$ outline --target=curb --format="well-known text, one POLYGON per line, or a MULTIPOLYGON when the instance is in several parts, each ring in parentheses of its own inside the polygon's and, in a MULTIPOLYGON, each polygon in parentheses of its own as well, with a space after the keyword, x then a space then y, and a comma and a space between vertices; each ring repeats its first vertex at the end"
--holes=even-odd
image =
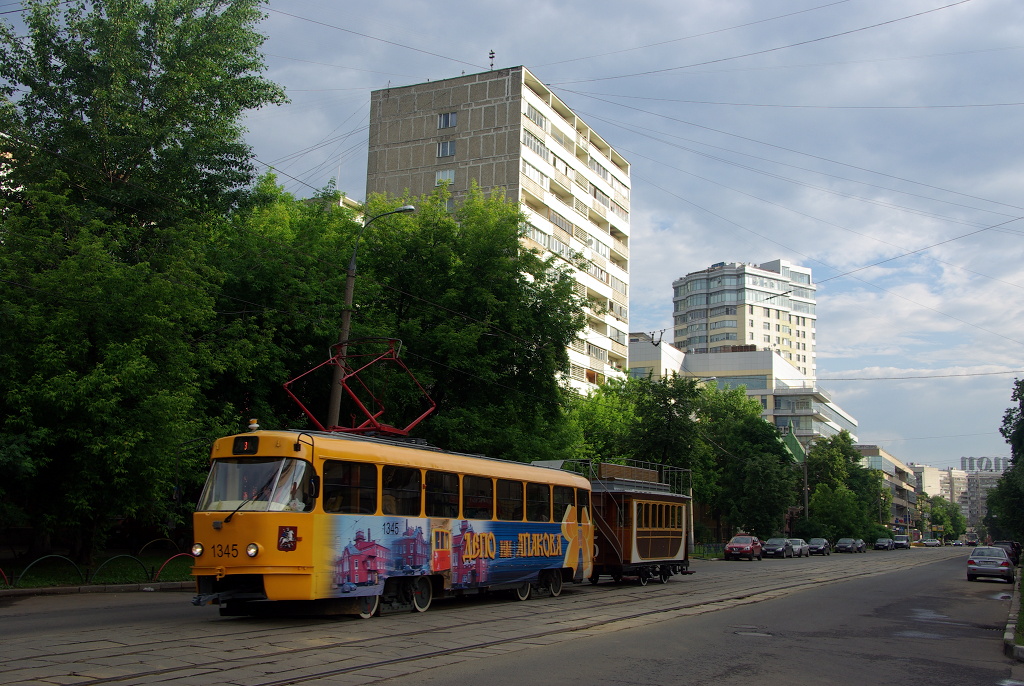
POLYGON ((33 588, 16 588, 0 589, 0 597, 18 597, 48 595, 63 595, 101 593, 145 592, 195 590, 195 581, 184 581, 182 582, 166 582, 127 584, 92 585, 57 587, 33 588))
POLYGON ((1019 661, 1024 661, 1024 646, 1016 645, 1015 638, 1016 630, 1020 608, 1020 596, 1019 589, 1020 575, 1016 574, 1015 580, 1006 627, 1003 636, 1003 654, 1019 661))

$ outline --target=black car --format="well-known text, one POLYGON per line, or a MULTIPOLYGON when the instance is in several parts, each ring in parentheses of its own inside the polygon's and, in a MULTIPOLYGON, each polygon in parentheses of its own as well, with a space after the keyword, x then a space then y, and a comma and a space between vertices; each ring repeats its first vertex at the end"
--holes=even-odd
POLYGON ((885 537, 887 538, 878 538, 874 545, 874 550, 893 550, 895 546, 893 539, 885 537))
POLYGON ((786 538, 770 538, 762 545, 762 554, 766 557, 780 557, 784 558, 789 557, 794 557, 794 551, 791 543, 786 538))
POLYGON ((841 538, 836 541, 835 550, 838 553, 853 553, 858 552, 858 546, 855 538, 841 538))
POLYGON ((817 554, 822 555, 831 555, 831 545, 825 538, 812 538, 808 541, 809 547, 809 554, 813 555, 817 554))

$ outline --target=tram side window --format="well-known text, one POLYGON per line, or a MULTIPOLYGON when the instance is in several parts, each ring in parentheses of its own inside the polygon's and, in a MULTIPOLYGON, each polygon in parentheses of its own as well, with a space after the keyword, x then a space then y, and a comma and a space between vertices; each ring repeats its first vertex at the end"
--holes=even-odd
POLYGON ((491 519, 493 515, 493 484, 490 478, 466 475, 463 479, 463 516, 468 519, 491 519))
POLYGON ((584 511, 586 510, 588 514, 588 521, 593 521, 593 517, 589 511, 590 505, 590 492, 583 489, 579 489, 576 494, 577 500, 577 510, 578 522, 582 523, 584 521, 583 516, 584 511))
POLYGON ((426 472, 425 487, 425 498, 426 517, 458 518, 459 513, 459 480, 457 474, 430 470, 426 472))
POLYGON ((526 492, 527 496, 527 520, 533 522, 547 522, 551 521, 551 491, 550 486, 546 484, 528 483, 526 492))
POLYGON ((384 515, 420 516, 421 510, 420 500, 421 488, 421 474, 419 469, 389 465, 384 465, 382 472, 382 511, 384 515))
POLYGON ((565 519, 568 509, 575 506, 575 493, 573 488, 564 486, 554 486, 554 513, 556 520, 560 522, 565 519))
POLYGON ((497 483, 498 491, 498 512, 497 519, 507 521, 522 521, 524 516, 524 491, 522 482, 502 479, 498 479, 497 483))
POLYGON ((325 512, 349 514, 372 514, 376 512, 377 492, 377 466, 373 464, 343 461, 327 461, 324 466, 323 475, 323 503, 325 512))

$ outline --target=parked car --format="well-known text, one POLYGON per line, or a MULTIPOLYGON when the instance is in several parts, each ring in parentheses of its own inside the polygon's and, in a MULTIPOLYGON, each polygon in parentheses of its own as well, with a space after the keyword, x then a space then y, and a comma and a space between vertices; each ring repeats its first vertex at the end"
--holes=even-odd
POLYGON ((866 551, 866 544, 863 539, 855 539, 855 544, 857 549, 856 552, 865 553, 866 551))
POLYGON ((996 541, 991 545, 998 547, 1005 548, 1010 559, 1014 565, 1018 565, 1020 561, 1020 552, 1019 545, 1012 541, 996 541))
POLYGON ((910 541, 907 535, 893 535, 894 549, 910 549, 910 541))
POLYGON ((770 538, 763 544, 762 551, 764 556, 779 557, 785 558, 794 556, 794 552, 791 544, 786 538, 770 538))
POLYGON ((923 541, 923 545, 929 547, 941 547, 944 545, 940 539, 927 539, 923 541))
POLYGON ((793 539, 788 539, 791 545, 793 552, 796 557, 802 557, 811 555, 810 554, 809 546, 804 539, 795 538, 793 539))
POLYGON ((755 559, 762 560, 762 545, 757 537, 748 535, 739 535, 733 537, 726 545, 724 551, 724 560, 738 559, 745 556, 749 561, 755 559))
POLYGON ((894 550, 894 541, 890 538, 884 537, 877 539, 874 545, 874 550, 894 550))
POLYGON ((831 555, 831 545, 825 538, 811 538, 809 541, 809 555, 819 554, 822 555, 831 555))
POLYGON ((859 552, 857 550, 856 540, 853 538, 844 537, 837 540, 835 547, 835 552, 840 553, 846 552, 849 553, 859 552))
POLYGON ((975 548, 968 559, 967 564, 967 581, 974 581, 979 577, 994 577, 1001 578, 1010 583, 1014 583, 1014 566, 1007 552, 1003 547, 994 545, 975 548))

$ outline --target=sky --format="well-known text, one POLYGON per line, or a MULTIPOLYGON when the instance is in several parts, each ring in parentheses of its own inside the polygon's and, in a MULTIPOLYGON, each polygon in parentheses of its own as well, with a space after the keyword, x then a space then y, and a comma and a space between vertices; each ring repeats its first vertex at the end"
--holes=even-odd
POLYGON ((630 330, 672 336, 672 280, 719 261, 759 263, 780 258, 812 268, 817 288, 817 381, 859 424, 856 437, 907 462, 959 468, 961 456, 1009 456, 1009 449, 999 431, 1016 379, 1024 376, 1024 3, 1016 0, 671 0, 484 3, 453 0, 443 4, 388 0, 340 5, 324 0, 270 2, 264 24, 267 77, 286 88, 291 103, 249 113, 246 134, 260 164, 273 168, 288 191, 306 197, 335 179, 340 190, 361 201, 364 193, 370 91, 524 64, 631 163, 630 330))

